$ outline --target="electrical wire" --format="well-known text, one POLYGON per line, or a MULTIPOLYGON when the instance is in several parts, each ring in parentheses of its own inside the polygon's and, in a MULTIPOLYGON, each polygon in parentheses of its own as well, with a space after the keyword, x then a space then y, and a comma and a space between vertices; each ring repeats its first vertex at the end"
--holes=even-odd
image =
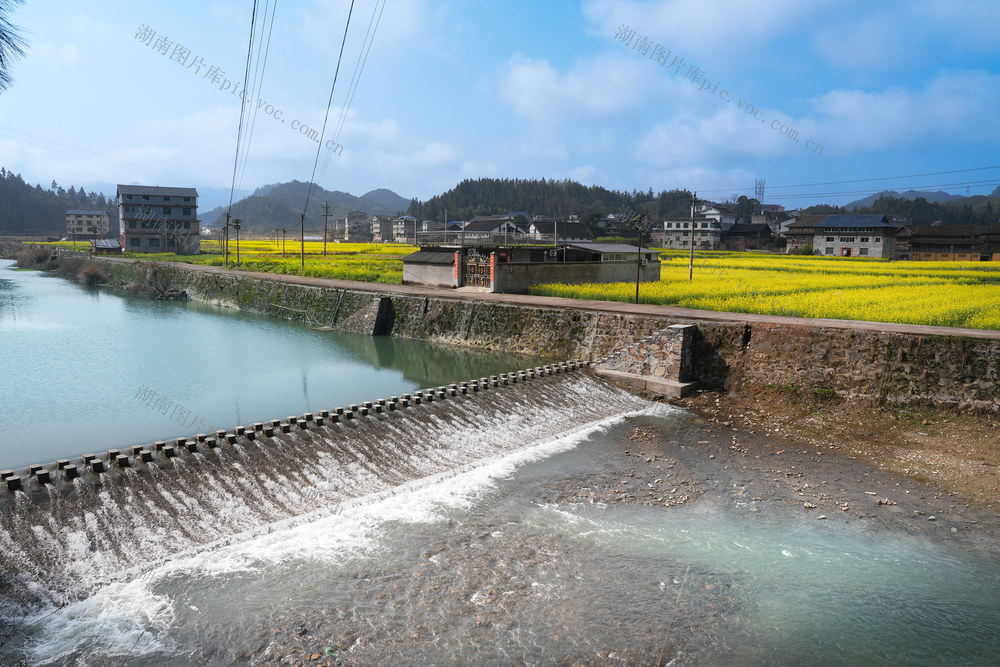
POLYGON ((352 0, 350 6, 341 45, 333 81, 331 87, 318 146, 310 179, 302 212, 303 217, 306 214, 314 183, 315 176, 324 139, 334 92, 339 74, 339 70, 341 64, 354 5, 354 0, 352 0))
MULTIPOLYGON (((387 0, 382 0, 381 9, 376 1, 368 27, 359 55, 345 101, 341 108, 337 124, 332 136, 332 141, 339 146, 339 140, 357 89, 360 78, 366 64, 387 0)), ((332 149, 326 153, 318 180, 322 182, 333 154, 332 149)))
MULTIPOLYGON (((252 100, 259 97, 263 83, 264 73, 266 66, 276 10, 277 0, 274 0, 274 5, 266 4, 263 15, 264 21, 261 25, 261 32, 256 55, 253 79, 249 96, 252 100), (270 23, 267 19, 268 5, 271 7, 270 23), (265 39, 264 35, 264 24, 268 24, 268 31, 265 39)), ((246 141, 247 149, 252 142, 256 124, 257 112, 260 107, 260 103, 251 105, 251 111, 248 135, 246 141)), ((244 150, 239 176, 237 182, 237 189, 242 185, 250 151, 244 150)), ((243 97, 247 97, 245 84, 243 97)))
MULTIPOLYGON (((877 177, 826 182, 783 185, 769 185, 767 190, 807 188, 820 186, 898 180, 931 176, 976 172, 1000 169, 1000 166, 988 166, 897 176, 877 177)), ((904 190, 917 190, 931 188, 952 188, 987 187, 991 185, 1000 185, 1000 180, 995 179, 975 180, 949 183, 896 185, 892 187, 904 190)), ((795 192, 777 195, 782 200, 861 195, 866 196, 872 194, 870 189, 860 190, 795 192)), ((749 188, 697 188, 697 191, 705 194, 724 193, 729 195, 744 194, 748 196, 752 193, 749 188)))
MULTIPOLYGON (((246 108, 247 102, 245 94, 242 97, 240 114, 235 151, 233 172, 231 190, 229 202, 227 209, 227 225, 230 216, 234 195, 236 188, 236 183, 239 166, 241 142, 243 137, 243 131, 244 121, 246 117, 246 108)), ((246 90, 249 76, 255 38, 258 1, 254 0, 252 7, 252 11, 250 33, 248 45, 244 78, 244 94, 246 90)))

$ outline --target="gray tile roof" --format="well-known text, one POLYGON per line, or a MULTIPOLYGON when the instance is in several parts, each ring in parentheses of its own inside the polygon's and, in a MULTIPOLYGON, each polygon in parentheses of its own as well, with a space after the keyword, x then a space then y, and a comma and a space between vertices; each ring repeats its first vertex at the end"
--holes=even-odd
POLYGON ((816 227, 827 229, 877 228, 895 228, 899 226, 890 224, 885 221, 886 216, 882 214, 832 214, 827 216, 823 222, 816 225, 816 227))
POLYGON ((117 189, 118 194, 146 195, 167 196, 197 197, 198 195, 195 188, 172 187, 129 185, 118 184, 117 189))

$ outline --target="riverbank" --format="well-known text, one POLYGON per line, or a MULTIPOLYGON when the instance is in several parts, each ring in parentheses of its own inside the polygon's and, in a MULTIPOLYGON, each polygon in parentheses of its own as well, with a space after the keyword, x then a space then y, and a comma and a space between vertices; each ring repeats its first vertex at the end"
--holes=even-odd
MULTIPOLYGON (((636 416, 613 430, 614 439, 597 466, 552 466, 563 474, 532 475, 522 488, 529 504, 573 516, 618 516, 622 510, 648 517, 642 525, 655 525, 657 516, 685 515, 766 531, 777 525, 787 537, 811 533, 861 536, 874 546, 901 541, 927 549, 974 553, 999 568, 1000 530, 994 510, 980 508, 940 486, 906 477, 861 459, 845 442, 807 442, 751 419, 749 428, 732 413, 712 410, 717 395, 704 394, 681 402, 696 411, 669 422, 636 416)), ((329 602, 304 615, 276 614, 262 622, 259 646, 244 656, 251 664, 318 665, 365 664, 399 658, 427 665, 445 659, 454 648, 454 633, 460 632, 466 657, 489 661, 503 657, 494 647, 519 627, 518 614, 537 605, 537 598, 576 580, 603 576, 557 534, 539 532, 526 542, 512 542, 513 527, 498 525, 475 513, 468 520, 437 525, 421 537, 419 552, 406 555, 388 572, 368 571, 352 582, 353 603, 330 591, 329 602), (394 623, 370 625, 368 609, 380 608, 387 617, 411 617, 407 633, 392 630, 394 623)), ((670 609, 640 620, 612 596, 594 600, 597 609, 561 608, 560 617, 536 631, 551 658, 554 646, 564 645, 559 664, 699 665, 706 645, 738 646, 750 631, 744 626, 746 573, 730 567, 665 565, 659 572, 646 572, 643 563, 621 554, 634 579, 666 582, 670 609)), ((640 610, 648 601, 637 592, 629 604, 640 610)), ((623 532, 618 539, 627 541, 637 536, 623 532)), ((828 605, 831 600, 815 599, 814 606, 828 605)), ((904 566, 908 556, 893 553, 904 566)), ((744 655, 744 664, 761 664, 744 655)))
POLYGON ((728 428, 743 428, 766 437, 782 438, 793 448, 804 448, 828 452, 832 450, 845 457, 867 463, 878 469, 934 486, 940 493, 980 508, 1000 512, 1000 420, 995 413, 930 406, 894 406, 844 401, 836 397, 812 394, 801 395, 787 387, 761 388, 754 393, 733 392, 723 396, 702 392, 675 403, 697 412, 711 423, 728 428))

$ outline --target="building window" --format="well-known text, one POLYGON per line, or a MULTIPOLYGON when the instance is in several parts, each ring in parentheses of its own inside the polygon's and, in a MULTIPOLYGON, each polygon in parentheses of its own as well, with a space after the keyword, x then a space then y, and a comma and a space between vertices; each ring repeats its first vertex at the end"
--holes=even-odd
POLYGON ((840 237, 840 242, 843 243, 854 243, 855 241, 855 237, 840 237))
POLYGON ((868 256, 868 247, 864 247, 859 249, 859 256, 868 256))
POLYGON ((152 250, 152 248, 157 248, 157 250, 160 246, 160 239, 158 238, 150 238, 149 241, 149 246, 152 250))
POLYGON ((833 248, 831 247, 826 247, 825 250, 824 254, 829 255, 833 255, 833 248))
POLYGON ((191 200, 191 198, 189 197, 184 197, 183 200, 185 202, 190 202, 191 200))
POLYGON ((831 243, 834 241, 834 237, 830 236, 828 236, 825 238, 826 242, 831 243))
POLYGON ((860 240, 861 243, 868 243, 869 241, 869 237, 861 237, 860 240))
POLYGON ((128 241, 130 241, 130 247, 137 249, 141 248, 141 243, 139 238, 132 238, 128 241))
POLYGON ((874 243, 878 244, 881 243, 881 238, 879 237, 875 237, 874 239, 874 243))
POLYGON ((171 196, 164 196, 163 199, 164 202, 169 202, 171 198, 169 197, 171 196))
POLYGON ((129 220, 128 223, 128 228, 131 229, 135 229, 136 225, 135 220, 129 220))
POLYGON ((169 207, 163 207, 163 214, 166 215, 171 215, 172 209, 169 207))
POLYGON ((143 195, 142 198, 144 201, 148 201, 149 199, 149 195, 143 195))

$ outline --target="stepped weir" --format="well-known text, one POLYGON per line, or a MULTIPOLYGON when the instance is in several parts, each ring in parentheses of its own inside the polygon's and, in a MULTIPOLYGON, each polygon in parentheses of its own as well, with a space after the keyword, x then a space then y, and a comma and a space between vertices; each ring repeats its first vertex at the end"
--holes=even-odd
POLYGON ((401 484, 452 471, 564 435, 594 422, 644 408, 649 403, 593 375, 582 362, 567 362, 428 389, 422 391, 170 441, 162 441, 29 468, 24 474, 4 470, 5 492, 0 492, 0 599, 6 618, 79 600, 110 581, 126 579, 173 556, 270 530, 272 524, 318 513, 330 513, 357 499, 391 492, 401 484))

